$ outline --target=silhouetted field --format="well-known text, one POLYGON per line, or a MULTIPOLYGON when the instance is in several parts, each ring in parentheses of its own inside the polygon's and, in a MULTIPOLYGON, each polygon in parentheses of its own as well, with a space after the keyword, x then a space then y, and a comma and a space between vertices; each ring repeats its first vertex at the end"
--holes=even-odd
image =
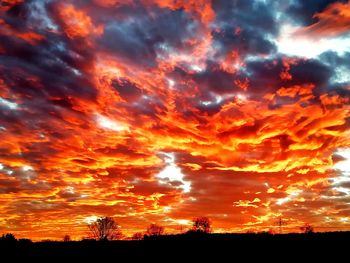
POLYGON ((102 259, 111 262, 126 262, 138 260, 170 262, 174 260, 187 261, 186 259, 192 258, 203 261, 207 259, 215 259, 219 261, 212 260, 208 262, 246 262, 238 258, 253 259, 270 259, 276 261, 280 258, 282 262, 290 262, 291 259, 298 260, 304 259, 327 258, 334 262, 335 258, 346 256, 343 262, 350 262, 348 253, 350 244, 350 232, 333 232, 331 233, 295 234, 274 235, 266 234, 197 234, 167 235, 155 237, 147 237, 143 240, 137 241, 95 241, 91 240, 64 242, 30 242, 26 241, 6 242, 1 242, 0 247, 2 258, 9 260, 43 260, 47 262, 61 260, 89 260, 96 259, 100 263, 102 259))

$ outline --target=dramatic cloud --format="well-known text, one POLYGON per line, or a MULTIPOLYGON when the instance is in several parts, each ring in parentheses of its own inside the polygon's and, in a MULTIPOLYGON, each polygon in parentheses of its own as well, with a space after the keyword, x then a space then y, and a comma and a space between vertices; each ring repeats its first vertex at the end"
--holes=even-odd
POLYGON ((207 1, 127 0, 61 1, 51 0, 11 1, 0 2, 0 232, 13 232, 19 237, 61 239, 66 232, 76 239, 86 236, 86 224, 101 216, 114 216, 127 236, 143 230, 151 223, 163 224, 169 234, 189 227, 193 216, 210 216, 215 231, 275 230, 275 220, 281 216, 287 223, 286 231, 295 231, 305 223, 311 223, 318 231, 350 229, 350 155, 350 76, 349 1, 269 1, 219 0, 207 1))

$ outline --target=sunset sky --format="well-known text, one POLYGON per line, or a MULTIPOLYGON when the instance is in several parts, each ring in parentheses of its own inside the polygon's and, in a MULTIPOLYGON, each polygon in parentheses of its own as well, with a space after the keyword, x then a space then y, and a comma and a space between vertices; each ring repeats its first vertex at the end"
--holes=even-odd
POLYGON ((318 231, 350 230, 350 1, 317 0, 86 0, 0 0, 0 234, 10 232, 19 238, 44 239, 61 239, 67 233, 75 240, 86 236, 87 224, 102 216, 113 216, 126 236, 146 229, 152 222, 164 226, 166 233, 178 233, 191 227, 191 220, 198 216, 210 217, 214 232, 237 232, 278 230, 275 221, 283 217, 285 232, 298 231, 300 226, 309 223, 318 231))

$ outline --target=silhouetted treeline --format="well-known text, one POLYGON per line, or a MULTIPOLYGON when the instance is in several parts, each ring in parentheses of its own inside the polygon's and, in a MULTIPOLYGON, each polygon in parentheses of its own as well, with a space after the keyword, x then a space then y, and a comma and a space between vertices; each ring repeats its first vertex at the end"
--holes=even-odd
MULTIPOLYGON (((217 258, 229 258, 228 262, 238 262, 234 257, 260 257, 266 259, 270 257, 275 258, 279 255, 290 258, 299 255, 296 259, 305 258, 313 259, 319 255, 333 254, 332 262, 335 262, 335 258, 343 253, 347 253, 350 239, 350 232, 335 232, 325 233, 273 235, 269 234, 212 234, 195 231, 190 231, 185 234, 173 235, 157 235, 145 236, 144 240, 129 240, 103 241, 90 240, 61 242, 55 242, 51 241, 41 242, 31 242, 28 240, 20 240, 10 237, 0 239, 0 254, 4 259, 9 257, 13 260, 28 260, 39 259, 48 260, 53 259, 57 260, 76 259, 80 260, 97 258, 101 260, 104 259, 114 262, 121 261, 117 259, 123 258, 130 259, 130 261, 139 260, 166 261, 166 259, 175 259, 182 260, 190 258, 200 259, 217 258)), ((223 262, 221 259, 214 262, 223 262)))

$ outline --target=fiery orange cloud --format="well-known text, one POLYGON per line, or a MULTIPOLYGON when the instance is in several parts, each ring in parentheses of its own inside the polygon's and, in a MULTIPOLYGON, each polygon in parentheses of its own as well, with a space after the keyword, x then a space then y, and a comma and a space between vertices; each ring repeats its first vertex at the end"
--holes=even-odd
MULTIPOLYGON (((0 232, 13 232, 17 236, 35 239, 61 239, 67 232, 74 239, 85 237, 88 223, 100 216, 114 216, 125 236, 144 230, 151 223, 164 225, 167 233, 177 233, 190 228, 193 216, 208 216, 213 223, 216 232, 276 230, 275 221, 281 216, 286 222, 285 231, 295 231, 306 222, 312 224, 317 231, 350 229, 348 213, 349 181, 349 82, 344 75, 348 66, 348 53, 329 52, 312 59, 292 57, 279 53, 272 38, 278 38, 279 22, 274 10, 267 2, 231 1, 126 1, 101 0, 76 2, 77 1, 36 1, 25 2, 15 1, 0 10, 0 126, 0 232)), ((329 17, 333 9, 345 10, 346 4, 335 3, 316 13, 320 23, 322 19, 334 24, 329 17)), ((339 35, 346 32, 342 26, 339 35)))
POLYGON ((205 0, 194 1, 192 0, 188 1, 184 1, 180 0, 181 1, 165 0, 157 0, 151 1, 147 0, 144 2, 148 3, 153 2, 157 4, 161 7, 163 8, 178 9, 183 8, 186 12, 193 13, 194 13, 199 16, 202 22, 207 23, 211 22, 214 19, 215 15, 210 2, 205 0))
POLYGON ((101 35, 103 32, 103 26, 99 25, 100 26, 95 26, 88 15, 82 10, 77 10, 72 4, 63 5, 58 8, 58 13, 60 17, 60 21, 62 21, 65 33, 69 38, 86 37, 91 34, 101 35))
POLYGON ((316 36, 321 36, 332 37, 339 36, 345 33, 348 33, 349 29, 350 17, 350 0, 346 3, 336 2, 329 5, 326 9, 321 12, 314 15, 314 19, 315 18, 319 20, 317 22, 301 30, 299 33, 307 35, 310 34, 316 36))

